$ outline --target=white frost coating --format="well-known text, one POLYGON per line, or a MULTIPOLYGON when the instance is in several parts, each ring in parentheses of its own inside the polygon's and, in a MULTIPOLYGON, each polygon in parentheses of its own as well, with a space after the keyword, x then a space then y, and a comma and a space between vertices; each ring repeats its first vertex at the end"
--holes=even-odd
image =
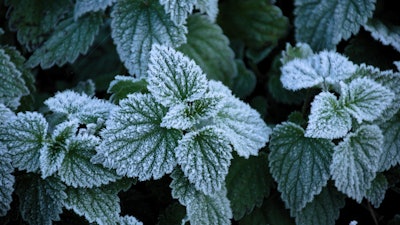
POLYGON ((4 105, 5 104, 0 103, 0 127, 8 121, 13 120, 11 119, 15 118, 15 114, 8 108, 4 105))
POLYGON ((7 147, 2 143, 0 141, 0 217, 5 216, 10 208, 10 205, 12 201, 12 194, 14 190, 13 186, 15 182, 15 177, 11 173, 15 170, 14 169, 11 163, 11 156, 8 151, 7 147))
POLYGON ((185 23, 186 19, 188 16, 188 14, 192 12, 194 7, 194 4, 196 4, 197 0, 184 0, 186 1, 178 0, 159 0, 160 4, 164 6, 164 10, 169 14, 170 14, 171 20, 177 25, 181 25, 185 23))
POLYGON ((112 5, 113 3, 117 1, 118 0, 77 0, 75 4, 74 13, 74 19, 76 20, 84 14, 90 12, 94 12, 103 10, 104 11, 107 7, 112 5))
POLYGON ((136 218, 132 216, 127 216, 127 215, 123 217, 120 217, 119 225, 142 225, 144 224, 136 219, 136 218))
POLYGON ((208 83, 206 76, 198 65, 192 60, 172 48, 154 44, 150 54, 150 60, 148 74, 149 74, 148 81, 148 89, 159 103, 163 104, 165 106, 171 106, 178 103, 195 101, 203 97, 207 89, 208 83))
POLYGON ((311 112, 309 118, 308 125, 305 134, 306 137, 321 138, 332 139, 344 137, 348 132, 351 128, 352 122, 350 114, 344 110, 344 108, 339 102, 334 94, 327 92, 322 92, 317 95, 311 105, 311 112))
POLYGON ((386 25, 381 21, 377 19, 370 19, 364 26, 365 30, 371 32, 371 36, 375 39, 381 42, 385 45, 390 45, 396 50, 400 53, 400 26, 398 26, 391 24, 386 25))
POLYGON ((298 59, 296 58, 281 67, 282 75, 280 79, 284 88, 294 91, 319 85, 323 82, 323 79, 311 66, 308 59, 298 59))
POLYGON ((218 4, 218 0, 197 0, 197 3, 195 7, 201 11, 199 12, 205 13, 207 14, 211 21, 211 22, 215 22, 217 18, 219 10, 218 4))

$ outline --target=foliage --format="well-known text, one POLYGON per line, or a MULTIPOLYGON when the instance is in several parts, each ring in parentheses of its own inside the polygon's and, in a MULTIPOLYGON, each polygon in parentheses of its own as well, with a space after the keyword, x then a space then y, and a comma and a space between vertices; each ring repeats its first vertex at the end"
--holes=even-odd
POLYGON ((400 166, 400 56, 399 21, 392 2, 384 0, 283 0, 279 1, 251 0, 242 1, 228 0, 58 0, 4 0, 0 6, 0 195, 0 223, 40 225, 63 224, 136 225, 145 224, 219 224, 271 224, 326 225, 367 223, 372 220, 374 224, 398 224, 400 211, 385 211, 387 205, 399 200, 400 166), (365 215, 372 217, 364 223, 365 215))

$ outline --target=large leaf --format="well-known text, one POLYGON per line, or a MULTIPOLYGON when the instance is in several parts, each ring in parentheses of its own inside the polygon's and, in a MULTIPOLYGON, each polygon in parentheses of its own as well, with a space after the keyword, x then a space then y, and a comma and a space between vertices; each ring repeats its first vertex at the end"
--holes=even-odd
POLYGON ((62 212, 63 203, 67 196, 65 192, 65 185, 57 179, 52 177, 43 180, 39 175, 30 173, 21 177, 19 184, 16 189, 16 192, 19 197, 20 211, 23 219, 31 225, 53 225, 52 221, 60 220, 59 216, 62 212))
POLYGON ((365 25, 364 23, 364 27, 367 31, 371 32, 371 36, 375 39, 380 41, 381 42, 385 45, 390 45, 395 49, 400 52, 400 26, 397 26, 393 24, 386 24, 382 21, 377 19, 370 19, 365 25))
POLYGON ((91 12, 104 11, 107 7, 112 5, 117 0, 77 0, 75 4, 74 12, 74 16, 75 20, 76 20, 83 15, 89 12, 91 12))
POLYGON ((156 43, 176 47, 187 41, 185 35, 187 31, 186 27, 182 25, 176 26, 160 4, 158 0, 152 0, 144 2, 140 1, 122 0, 116 2, 111 13, 112 21, 111 20, 112 36, 117 47, 118 53, 122 61, 131 74, 137 77, 146 77, 150 52, 152 45, 156 43))
POLYGON ((8 151, 7 147, 1 142, 0 143, 0 217, 5 216, 7 212, 10 208, 10 205, 12 201, 12 194, 14 190, 13 186, 15 181, 15 176, 11 173, 15 170, 14 169, 11 163, 11 156, 8 151))
POLYGON ((281 196, 285 203, 287 208, 291 208, 291 215, 296 215, 299 211, 305 207, 307 203, 312 201, 315 195, 319 194, 324 186, 325 187, 330 176, 329 171, 329 165, 331 164, 334 145, 331 141, 324 139, 317 139, 304 137, 304 130, 300 126, 290 122, 286 122, 275 127, 271 137, 270 146, 269 164, 271 173, 278 184, 278 189, 281 193, 281 196))
POLYGON ((32 56, 28 59, 27 64, 30 68, 39 65, 44 69, 51 68, 54 64, 61 66, 68 62, 71 63, 75 61, 80 54, 85 54, 93 42, 98 32, 100 27, 103 23, 102 14, 96 13, 81 18, 76 21, 72 18, 68 18, 59 23, 54 29, 55 29, 51 36, 44 42, 42 46, 35 50, 32 56))
POLYGON ((165 10, 169 15, 170 13, 171 20, 177 25, 181 25, 185 23, 188 16, 188 14, 192 12, 194 8, 194 4, 196 4, 197 0, 188 0, 184 1, 176 0, 159 0, 161 5, 163 5, 165 10))
POLYGON ((188 133, 180 140, 178 145, 175 150, 177 161, 181 166, 184 173, 197 189, 207 194, 211 194, 220 191, 225 183, 225 178, 228 173, 228 170, 230 165, 230 161, 232 157, 231 153, 232 149, 225 137, 223 130, 218 129, 213 126, 207 126, 197 131, 193 131, 188 133))
POLYGON ((371 186, 371 181, 375 178, 377 170, 379 169, 379 160, 382 153, 383 137, 382 133, 378 126, 374 125, 362 125, 353 133, 349 133, 335 148, 332 164, 330 166, 330 172, 338 190, 346 194, 360 203, 367 191, 371 186))
POLYGON ((101 163, 107 167, 116 169, 119 175, 125 175, 129 177, 139 177, 139 180, 146 180, 152 178, 156 179, 160 178, 165 174, 171 172, 177 162, 173 151, 177 144, 177 140, 181 139, 181 134, 178 130, 164 128, 160 127, 161 120, 165 116, 167 109, 155 101, 155 99, 148 94, 142 94, 138 93, 129 95, 127 99, 122 100, 118 109, 111 114, 110 118, 106 123, 106 127, 101 134, 103 140, 97 151, 97 155, 93 158, 92 162, 101 163))
POLYGON ((390 120, 380 125, 382 131, 383 137, 383 150, 381 156, 380 155, 379 171, 383 171, 387 170, 391 167, 396 165, 400 163, 400 114, 398 113, 390 120))
POLYGON ((348 39, 352 34, 356 34, 359 30, 361 25, 364 25, 372 15, 375 8, 375 4, 376 0, 362 0, 360 1, 350 0, 295 0, 295 15, 296 15, 294 24, 296 29, 295 34, 297 42, 307 42, 314 50, 335 49, 336 45, 343 39, 348 39))

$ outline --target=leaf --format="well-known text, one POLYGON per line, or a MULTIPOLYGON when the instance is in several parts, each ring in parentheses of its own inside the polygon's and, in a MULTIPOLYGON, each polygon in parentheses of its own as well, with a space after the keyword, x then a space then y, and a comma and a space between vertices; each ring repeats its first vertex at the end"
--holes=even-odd
POLYGON ((31 225, 53 225, 52 221, 56 221, 61 220, 59 216, 62 212, 63 203, 67 196, 65 192, 65 186, 57 178, 50 177, 46 179, 41 179, 39 175, 30 173, 22 176, 18 186, 17 185, 16 192, 19 198, 21 217, 31 225))
POLYGON ((341 84, 341 92, 342 94, 341 99, 342 103, 345 107, 345 110, 357 119, 358 123, 360 123, 364 120, 370 122, 378 118, 383 112, 392 102, 394 97, 394 93, 389 89, 370 79, 366 78, 359 78, 352 81, 349 85, 341 84))
POLYGON ((243 60, 235 60, 238 73, 236 77, 234 78, 233 83, 233 91, 238 98, 244 99, 244 98, 249 96, 255 89, 257 84, 257 78, 253 71, 247 68, 243 60))
POLYGON ((164 10, 169 14, 170 14, 171 19, 177 26, 182 25, 186 22, 186 19, 191 12, 192 12, 194 8, 194 4, 196 4, 197 0, 188 0, 184 1, 174 0, 160 0, 160 4, 164 6, 164 10))
POLYGON ((314 55, 313 51, 310 46, 306 43, 303 43, 299 42, 301 43, 296 43, 296 45, 295 46, 291 46, 288 42, 286 45, 285 51, 283 52, 282 53, 281 60, 280 60, 282 64, 285 64, 292 60, 297 58, 300 59, 305 59, 314 55))
MULTIPOLYGON (((5 130, 8 122, 13 121, 16 117, 14 113, 8 108, 3 104, 0 103, 0 130, 5 130)), ((4 135, 1 131, 0 133, 0 142, 2 139, 2 135, 4 135)))
POLYGON ((79 81, 77 85, 71 89, 73 91, 79 93, 85 94, 92 97, 96 94, 96 90, 95 83, 90 79, 89 79, 85 81, 79 81))
POLYGON ((74 17, 75 21, 83 15, 89 12, 92 12, 103 11, 108 7, 112 5, 117 0, 77 0, 75 4, 74 11, 74 17))
POLYGON ((329 186, 324 188, 320 194, 315 197, 313 201, 307 204, 305 208, 297 213, 296 218, 296 225, 320 225, 322 224, 327 225, 335 225, 336 220, 339 218, 340 210, 342 208, 345 206, 345 196, 340 193, 335 189, 329 186))
POLYGON ((266 154, 261 154, 257 157, 253 156, 247 159, 240 157, 235 157, 232 161, 226 180, 226 186, 228 190, 227 196, 231 203, 234 219, 237 220, 250 213, 256 207, 260 207, 263 202, 264 198, 268 196, 270 192, 270 190, 273 180, 269 173, 268 164, 267 165, 268 159, 266 154))
POLYGON ((12 165, 20 170, 27 170, 27 172, 35 172, 39 170, 39 159, 41 151, 44 151, 48 146, 47 142, 46 142, 48 126, 47 122, 43 116, 36 112, 29 112, 23 113, 19 112, 15 118, 7 123, 7 130, 0 130, 0 139, 7 146, 12 157, 12 165))
POLYGON ((174 202, 168 206, 159 216, 157 225, 172 225, 181 224, 181 222, 184 218, 186 215, 186 208, 180 204, 176 202, 174 202))
POLYGON ((127 97, 127 95, 132 93, 139 92, 143 93, 147 91, 147 81, 144 79, 139 79, 129 76, 121 76, 117 75, 114 80, 110 82, 107 92, 111 94, 110 99, 110 101, 116 104, 118 104, 120 100, 121 100, 127 97))
POLYGON ((327 182, 330 177, 329 165, 331 164, 334 145, 331 141, 324 139, 317 139, 304 137, 304 131, 300 126, 290 122, 286 122, 276 126, 273 131, 269 146, 271 151, 269 157, 269 166, 272 175, 278 184, 278 189, 281 193, 281 197, 285 203, 286 207, 290 208, 292 217, 295 215, 314 199, 314 196, 319 194, 324 186, 326 186, 327 182))
POLYGON ((345 57, 335 52, 322 51, 318 54, 313 55, 307 58, 301 59, 296 58, 283 65, 281 69, 282 72, 281 81, 283 85, 286 89, 294 91, 306 88, 310 88, 316 86, 320 86, 326 90, 329 86, 328 85, 338 86, 340 81, 342 81, 348 78, 356 71, 357 67, 345 57))
POLYGON ((224 136, 227 137, 233 146, 234 150, 241 156, 247 158, 251 155, 257 155, 260 148, 264 147, 268 141, 272 131, 265 123, 257 111, 253 109, 247 104, 232 96, 224 99, 222 107, 214 121, 215 125, 224 131, 224 136))
POLYGON ((219 80, 230 87, 232 84, 232 79, 236 76, 237 71, 234 59, 235 55, 229 45, 229 39, 223 34, 223 30, 216 24, 211 22, 207 17, 199 14, 194 14, 189 17, 187 21, 188 32, 187 37, 187 42, 182 45, 177 49, 195 61, 197 65, 199 65, 209 79, 219 80))
POLYGON ((296 29, 295 32, 295 37, 297 42, 307 42, 313 49, 317 51, 325 49, 335 49, 336 46, 342 39, 347 40, 353 34, 358 33, 360 26, 366 24, 368 18, 372 17, 376 0, 351 1, 345 0, 334 0, 330 1, 318 0, 296 0, 294 13, 295 17, 294 25, 296 29))
POLYGON ((111 114, 109 119, 106 123, 106 128, 101 133, 103 140, 101 144, 97 149, 97 153, 92 160, 93 163, 101 163, 106 167, 115 169, 120 176, 137 177, 141 180, 155 179, 159 179, 165 174, 170 173, 177 164, 173 149, 177 146, 177 142, 181 137, 181 133, 176 130, 159 127, 162 119, 168 110, 160 104, 159 105, 151 95, 137 93, 129 95, 126 99, 120 101, 120 107, 111 114))
POLYGON ((353 133, 349 133, 344 139, 344 140, 337 145, 333 154, 333 160, 330 166, 330 173, 338 190, 344 193, 349 197, 355 199, 359 204, 367 192, 367 191, 371 186, 372 179, 374 179, 379 168, 379 158, 382 153, 383 137, 382 133, 378 126, 374 125, 362 125, 353 133))
POLYGON ((379 171, 383 171, 387 170, 391 167, 396 165, 400 163, 400 114, 398 113, 390 120, 380 125, 382 131, 383 137, 383 150, 380 157, 379 167, 379 171))
POLYGON ((143 223, 139 221, 134 217, 133 216, 129 216, 125 215, 127 216, 121 217, 120 218, 119 224, 122 225, 143 225, 143 223))
POLYGON ((185 56, 181 53, 169 47, 154 44, 150 56, 148 86, 149 90, 158 102, 166 107, 185 102, 191 102, 200 99, 205 93, 208 85, 206 76, 198 65, 192 60, 185 56))
POLYGON ((111 23, 112 37, 117 47, 117 51, 121 60, 130 73, 138 78, 146 77, 147 73, 150 51, 153 44, 160 44, 176 47, 187 41, 185 35, 188 31, 184 25, 176 26, 161 6, 158 1, 139 1, 123 0, 116 2, 111 13, 112 20, 111 23))
POLYGON ((22 73, 11 60, 11 58, 4 49, 0 49, 0 83, 2 84, 0 87, 0 104, 3 104, 8 107, 12 109, 16 109, 20 104, 19 102, 22 96, 29 94, 29 90, 26 86, 22 73))
POLYGON ((386 191, 389 189, 389 184, 386 178, 383 174, 379 173, 378 173, 374 180, 372 181, 370 189, 368 189, 365 197, 369 200, 369 201, 375 208, 379 208, 379 207, 385 198, 386 191))
POLYGON ((350 114, 346 111, 344 107, 337 99, 335 95, 329 92, 320 92, 314 99, 311 105, 311 112, 309 118, 308 125, 305 134, 306 137, 319 138, 334 139, 344 137, 350 130, 352 126, 352 122, 350 114))
POLYGON ((183 136, 182 140, 179 140, 178 145, 175 149, 175 153, 177 160, 181 167, 184 173, 188 178, 191 183, 193 183, 196 189, 210 195, 211 194, 220 191, 225 182, 225 178, 228 173, 231 157, 232 159, 231 151, 232 149, 225 137, 226 137, 223 131, 212 126, 207 126, 199 130, 190 132, 183 136))
POLYGON ((15 182, 15 178, 13 174, 14 169, 11 163, 11 156, 8 151, 7 147, 1 142, 0 143, 0 217, 5 216, 10 209, 10 205, 12 201, 12 194, 14 190, 13 186, 15 182))
POLYGON ((400 53, 400 37, 399 39, 400 33, 400 26, 397 26, 393 24, 386 24, 382 21, 377 19, 372 19, 371 17, 365 25, 364 23, 364 29, 370 32, 371 32, 371 36, 376 40, 380 41, 382 44, 386 45, 390 45, 396 50, 400 53))

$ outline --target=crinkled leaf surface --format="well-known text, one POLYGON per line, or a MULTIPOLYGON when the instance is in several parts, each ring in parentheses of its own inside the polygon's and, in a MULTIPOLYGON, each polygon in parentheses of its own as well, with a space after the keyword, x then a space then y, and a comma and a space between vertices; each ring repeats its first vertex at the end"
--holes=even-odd
POLYGON ((28 174, 22 176, 19 184, 16 189, 16 192, 19 197, 20 211, 23 219, 32 225, 53 225, 52 221, 56 221, 61 220, 59 216, 62 212, 63 203, 67 196, 65 192, 65 185, 59 180, 53 177, 43 179, 37 174, 28 173, 28 174))
POLYGON ((400 52, 400 26, 397 26, 393 24, 386 24, 382 21, 377 19, 369 19, 367 23, 363 25, 365 26, 364 27, 367 31, 371 32, 371 36, 375 39, 378 40, 385 45, 390 45, 395 49, 400 52))
POLYGON ((185 102, 190 102, 201 98, 205 94, 208 83, 206 76, 198 65, 191 59, 179 52, 169 47, 158 45, 154 45, 150 54, 148 88, 157 101, 165 106, 171 106, 178 103, 185 102))
POLYGON ((311 105, 311 112, 309 118, 308 125, 306 131, 305 136, 310 137, 319 138, 334 139, 343 137, 350 131, 352 123, 351 116, 344 108, 337 99, 335 95, 329 92, 320 92, 314 99, 311 105))
POLYGON ((363 25, 367 22, 368 18, 372 17, 376 0, 363 0, 359 1, 349 0, 332 0, 328 1, 324 0, 296 0, 294 14, 295 12, 295 35, 297 42, 307 42, 315 50, 334 49, 339 42, 343 39, 348 39, 353 34, 357 33, 359 30, 361 25, 363 25))
POLYGON ((39 48, 35 50, 31 57, 28 59, 27 64, 30 67, 34 67, 40 64, 43 69, 51 68, 54 64, 61 66, 68 62, 71 63, 75 61, 80 54, 85 54, 93 42, 98 32, 100 27, 104 23, 101 14, 95 13, 81 18, 76 21, 72 18, 68 18, 59 23, 50 37, 39 48))
POLYGON ((329 171, 329 165, 331 164, 334 145, 331 141, 324 139, 309 138, 305 137, 303 128, 291 122, 286 122, 276 126, 272 134, 269 146, 271 151, 269 158, 269 166, 272 175, 278 184, 278 189, 281 193, 281 197, 285 203, 287 208, 291 208, 291 215, 296 215, 299 211, 305 207, 307 203, 312 201, 315 195, 319 194, 324 186, 325 187, 330 176, 329 171))
POLYGON ((150 94, 129 94, 127 99, 120 101, 120 107, 111 114, 110 118, 106 123, 106 128, 101 133, 103 140, 97 151, 97 155, 93 158, 92 162, 101 163, 107 167, 116 169, 118 175, 125 175, 129 177, 137 177, 141 180, 147 180, 151 178, 157 179, 162 177, 165 173, 170 173, 176 164, 176 159, 174 153, 174 149, 182 135, 180 131, 164 128, 160 126, 162 118, 165 116, 167 109, 160 104, 158 104, 150 94))
POLYGON ((230 164, 232 147, 230 146, 229 142, 225 137, 224 131, 213 126, 207 126, 197 131, 193 131, 188 133, 180 140, 178 145, 175 149, 176 158, 184 173, 188 178, 191 183, 193 183, 197 190, 204 192, 206 194, 211 194, 219 191, 225 183, 225 178, 228 173, 228 171, 230 164))
POLYGON ((138 79, 131 76, 121 76, 117 75, 114 80, 110 82, 109 87, 106 92, 111 94, 110 99, 111 102, 118 104, 120 100, 121 100, 127 97, 127 95, 133 93, 138 92, 142 92, 142 93, 147 91, 147 81, 144 79, 138 79))
POLYGON ((121 217, 120 216, 119 225, 143 225, 143 223, 139 221, 134 217, 133 216, 129 216, 125 215, 127 216, 121 217))
POLYGON ((389 185, 388 181, 384 175, 380 173, 379 172, 373 181, 372 180, 371 186, 367 191, 365 198, 376 208, 380 208, 379 207, 385 198, 386 191, 389 189, 389 185))
POLYGON ((75 20, 76 20, 83 15, 89 12, 104 11, 107 7, 112 5, 117 0, 77 0, 75 4, 74 11, 74 16, 75 20))
POLYGON ((15 176, 11 173, 15 170, 14 169, 11 163, 11 156, 8 151, 7 147, 1 142, 0 143, 0 217, 5 216, 10 208, 10 205, 12 201, 12 194, 14 190, 15 176))
POLYGON ((380 125, 382 131, 383 137, 383 150, 380 157, 379 171, 383 171, 387 170, 391 167, 396 165, 400 163, 400 114, 398 113, 391 119, 380 125))
POLYGON ((282 64, 285 64, 292 60, 297 58, 300 59, 304 59, 314 55, 313 51, 310 46, 306 43, 299 42, 301 43, 296 43, 296 45, 295 46, 291 46, 288 42, 286 45, 285 51, 283 52, 280 60, 282 64))
POLYGON ((147 73, 150 51, 153 44, 162 44, 176 47, 185 42, 187 30, 184 25, 176 26, 160 4, 158 0, 152 0, 144 2, 140 1, 122 0, 116 2, 111 13, 112 21, 111 20, 112 37, 117 47, 117 51, 121 60, 132 75, 138 77, 145 77, 147 73))
POLYGON ((344 193, 358 202, 361 202, 367 191, 371 186, 371 183, 374 178, 379 167, 379 158, 382 153, 383 137, 382 133, 378 126, 374 125, 362 125, 353 133, 349 133, 344 139, 344 140, 337 145, 333 154, 333 160, 330 166, 330 172, 338 190, 344 193))
POLYGON ((196 4, 198 0, 188 0, 184 1, 178 0, 159 0, 160 4, 164 6, 164 10, 170 15, 172 21, 177 25, 181 25, 185 23, 188 16, 188 14, 192 12, 194 8, 194 4, 196 4))

